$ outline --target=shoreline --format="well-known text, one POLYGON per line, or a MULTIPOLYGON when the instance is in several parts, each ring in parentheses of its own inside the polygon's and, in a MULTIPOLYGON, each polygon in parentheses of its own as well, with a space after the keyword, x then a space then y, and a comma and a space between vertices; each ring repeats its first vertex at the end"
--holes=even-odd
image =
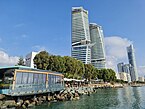
MULTIPOLYGON (((97 89, 114 88, 121 88, 126 87, 131 85, 124 85, 115 83, 114 85, 113 85, 109 83, 105 84, 88 84, 87 86, 75 87, 67 87, 63 90, 58 93, 58 92, 46 94, 42 94, 34 96, 30 96, 20 97, 18 101, 15 97, 11 97, 11 100, 10 98, 5 96, 5 95, 0 94, 0 109, 14 108, 21 109, 29 108, 33 107, 37 105, 41 105, 41 104, 49 102, 66 101, 79 100, 81 95, 86 95, 90 96, 90 94, 98 92, 97 91, 97 89)), ((139 87, 144 86, 145 84, 143 84, 140 86, 140 84, 138 84, 134 87, 139 87)))

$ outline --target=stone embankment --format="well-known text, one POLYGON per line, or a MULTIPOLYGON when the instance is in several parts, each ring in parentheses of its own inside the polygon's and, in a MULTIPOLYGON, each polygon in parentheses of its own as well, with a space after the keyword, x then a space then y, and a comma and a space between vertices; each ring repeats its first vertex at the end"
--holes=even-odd
POLYGON ((80 95, 86 94, 89 95, 92 93, 96 92, 95 89, 88 87, 74 87, 72 88, 67 88, 64 90, 58 93, 51 93, 46 95, 46 94, 39 95, 31 97, 20 98, 20 97, 16 99, 17 98, 9 98, 4 95, 0 94, 0 109, 14 108, 20 109, 24 108, 23 109, 32 107, 36 105, 39 105, 43 103, 50 102, 64 101, 71 100, 78 100, 80 99, 80 95))
POLYGON ((4 95, 0 94, 0 109, 14 108, 12 107, 19 109, 23 109, 32 107, 36 105, 39 105, 43 103, 52 102, 62 101, 73 100, 79 100, 81 95, 86 95, 91 96, 89 95, 96 92, 96 89, 101 88, 108 88, 117 87, 119 86, 120 88, 120 85, 117 86, 113 85, 114 86, 106 84, 104 85, 100 85, 94 84, 96 85, 91 85, 80 87, 68 87, 64 89, 66 90, 61 91, 58 93, 43 94, 34 96, 21 97, 17 98, 9 98, 4 95))

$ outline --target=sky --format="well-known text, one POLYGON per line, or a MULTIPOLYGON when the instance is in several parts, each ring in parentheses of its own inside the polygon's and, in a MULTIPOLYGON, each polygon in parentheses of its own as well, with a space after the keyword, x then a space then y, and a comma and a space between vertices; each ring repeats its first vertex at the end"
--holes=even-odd
POLYGON ((32 51, 38 51, 45 50, 54 55, 69 56, 71 55, 71 11, 72 7, 78 7, 82 6, 85 9, 89 11, 89 23, 96 23, 102 26, 104 33, 105 48, 107 61, 107 67, 116 70, 116 64, 120 62, 128 63, 126 48, 128 45, 133 44, 135 49, 135 54, 137 66, 138 68, 139 76, 145 75, 145 47, 144 49, 145 31, 145 0, 91 0, 93 1, 87 0, 27 0, 0 0, 0 66, 9 65, 15 65, 17 62, 20 56, 26 57, 25 56, 32 51))

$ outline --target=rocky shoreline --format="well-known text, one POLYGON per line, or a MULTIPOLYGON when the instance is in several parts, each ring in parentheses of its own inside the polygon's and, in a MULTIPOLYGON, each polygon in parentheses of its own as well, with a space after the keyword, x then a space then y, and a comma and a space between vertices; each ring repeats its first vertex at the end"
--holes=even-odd
MULTIPOLYGON (((50 102, 54 101, 52 102, 62 101, 75 100, 79 100, 81 95, 86 95, 90 96, 90 94, 95 93, 96 93, 97 89, 100 88, 111 88, 115 87, 115 85, 111 86, 113 85, 87 85, 89 86, 75 87, 69 87, 65 88, 65 90, 59 92, 46 94, 42 94, 34 96, 25 97, 21 97, 18 99, 10 97, 12 98, 10 98, 4 95, 0 94, 0 109, 14 108, 15 109, 20 109, 24 108, 22 109, 30 108, 36 105, 42 105, 40 104, 50 102)), ((121 85, 116 85, 116 87, 121 87, 121 85)))

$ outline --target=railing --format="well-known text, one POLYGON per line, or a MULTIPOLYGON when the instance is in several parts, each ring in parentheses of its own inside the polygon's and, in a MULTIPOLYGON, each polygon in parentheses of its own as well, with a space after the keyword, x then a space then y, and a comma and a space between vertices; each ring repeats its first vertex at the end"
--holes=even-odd
POLYGON ((22 95, 24 95, 37 94, 42 93, 53 92, 62 90, 65 88, 60 84, 52 84, 48 85, 48 88, 46 88, 46 84, 18 84, 16 85, 15 85, 14 89, 12 89, 12 85, 10 85, 8 94, 11 95, 15 96, 22 95))

